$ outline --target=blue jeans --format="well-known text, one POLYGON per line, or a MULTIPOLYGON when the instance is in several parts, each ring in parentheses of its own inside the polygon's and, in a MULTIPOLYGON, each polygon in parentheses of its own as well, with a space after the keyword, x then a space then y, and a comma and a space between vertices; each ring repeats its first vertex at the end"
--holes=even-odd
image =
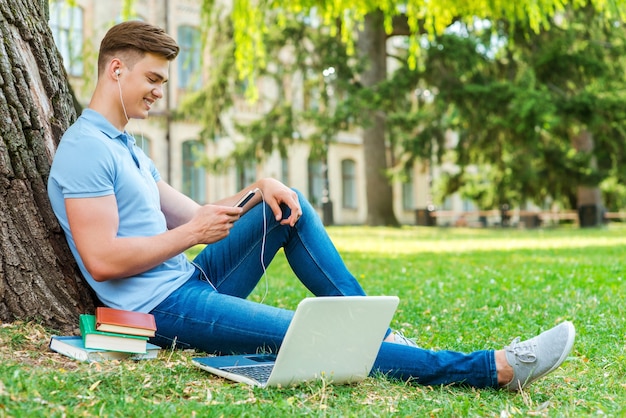
MULTIPOLYGON (((265 221, 267 225, 266 246, 262 248, 264 204, 256 205, 237 222, 226 239, 207 246, 194 260, 198 267, 196 274, 152 311, 158 326, 157 336, 151 341, 165 348, 174 345, 185 348, 195 348, 208 353, 255 353, 260 347, 278 351, 293 315, 292 311, 245 300, 264 275, 260 259, 263 252, 265 266, 269 264, 279 249, 283 247, 287 260, 299 280, 316 296, 352 296, 365 294, 357 280, 348 270, 325 230, 316 212, 300 193, 303 215, 293 228, 276 222, 270 208, 265 206, 265 221)), ((433 351, 391 343, 383 342, 371 373, 382 373, 390 377, 408 380, 424 385, 433 385, 459 383, 477 387, 498 387, 494 353, 491 349, 466 354, 450 351, 433 351)))

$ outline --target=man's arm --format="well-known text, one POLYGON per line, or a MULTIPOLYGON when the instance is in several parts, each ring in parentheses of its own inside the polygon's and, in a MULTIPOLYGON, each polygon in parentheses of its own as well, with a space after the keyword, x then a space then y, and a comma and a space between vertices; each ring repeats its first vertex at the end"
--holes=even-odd
POLYGON ((65 199, 65 203, 68 220, 77 249, 87 269, 95 280, 102 281, 127 277, 146 271, 197 244, 208 244, 226 238, 233 224, 241 216, 241 208, 209 205, 201 206, 181 199, 173 198, 178 194, 172 189, 159 184, 159 189, 165 189, 165 194, 161 199, 168 222, 174 227, 158 235, 147 237, 117 237, 119 223, 117 203, 114 195, 94 198, 77 198, 65 199), (176 202, 182 205, 177 208, 176 202))
POLYGON ((187 196, 175 189, 163 180, 157 182, 160 198, 161 209, 167 221, 168 228, 172 229, 190 221, 201 206, 196 202, 187 196))
MULTIPOLYGON (((173 228, 187 222, 193 217, 195 213, 201 206, 196 202, 187 196, 175 189, 167 183, 161 180, 156 184, 159 190, 160 196, 161 209, 166 218, 169 228, 173 228)), ((237 201, 250 190, 252 190, 256 187, 249 187, 236 194, 213 203, 214 205, 227 206, 234 206, 237 201)), ((244 207, 242 214, 261 200, 261 196, 254 196, 244 207)))

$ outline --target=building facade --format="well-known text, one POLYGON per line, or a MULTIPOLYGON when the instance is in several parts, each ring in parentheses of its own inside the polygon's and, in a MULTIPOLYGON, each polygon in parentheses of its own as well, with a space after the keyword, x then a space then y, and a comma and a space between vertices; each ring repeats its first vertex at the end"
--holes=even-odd
MULTIPOLYGON (((86 107, 97 76, 96 62, 99 43, 109 27, 129 18, 140 19, 162 27, 177 40, 181 48, 178 58, 172 64, 164 98, 155 105, 148 120, 131 120, 127 128, 135 137, 138 143, 154 161, 162 176, 172 185, 200 203, 209 203, 233 194, 258 178, 273 177, 303 192, 322 214, 327 188, 332 210, 332 219, 335 224, 363 224, 367 216, 365 175, 367 168, 364 163, 362 143, 359 130, 343 132, 330 144, 326 164, 311 159, 309 149, 305 142, 290 146, 287 159, 273 153, 260 164, 252 162, 244 167, 230 167, 218 173, 210 171, 201 164, 204 158, 213 159, 227 155, 239 139, 234 131, 213 141, 203 142, 198 140, 202 128, 198 123, 176 121, 170 116, 187 94, 201 86, 200 12, 201 0, 134 0, 132 13, 124 10, 122 0, 76 0, 72 6, 67 0, 50 0, 50 25, 70 80, 80 103, 86 107)), ((409 181, 393 184, 394 208, 396 216, 402 224, 416 223, 416 208, 426 208, 431 202, 429 189, 431 171, 425 166, 416 166, 408 176, 409 181)), ((264 114, 264 102, 250 103, 243 98, 237 98, 232 109, 221 117, 224 126, 234 125, 234 121, 254 120, 264 114)), ((272 95, 273 85, 259 80, 258 88, 265 96, 272 95)))

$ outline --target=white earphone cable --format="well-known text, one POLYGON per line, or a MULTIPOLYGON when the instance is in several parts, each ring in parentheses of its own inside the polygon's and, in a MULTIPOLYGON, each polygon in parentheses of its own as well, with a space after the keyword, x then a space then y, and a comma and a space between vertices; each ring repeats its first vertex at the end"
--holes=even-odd
MULTIPOLYGON (((261 245, 260 257, 260 261, 263 271, 263 278, 265 282, 265 288, 263 296, 261 298, 260 303, 263 303, 269 292, 269 282, 267 274, 267 269, 264 260, 265 251, 266 243, 267 229, 266 212, 266 208, 265 199, 263 193, 260 189, 257 189, 261 195, 262 199, 263 223, 263 233, 261 245)), ((210 280, 209 280, 208 276, 201 266, 193 261, 189 261, 198 269, 199 269, 203 276, 204 281, 208 282, 212 286, 214 290, 217 290, 210 280)))
POLYGON ((123 99, 122 92, 121 84, 119 78, 119 73, 116 73, 117 77, 117 81, 119 93, 120 100, 124 114, 127 123, 129 122, 129 118, 126 111, 125 106, 123 99))
POLYGON ((261 303, 263 303, 269 291, 269 286, 267 272, 264 260, 266 241, 267 232, 266 209, 265 199, 263 193, 260 189, 256 189, 261 193, 262 200, 261 205, 262 203, 263 217, 263 234, 261 246, 260 259, 261 264, 263 271, 263 276, 265 283, 265 291, 261 299, 261 303))

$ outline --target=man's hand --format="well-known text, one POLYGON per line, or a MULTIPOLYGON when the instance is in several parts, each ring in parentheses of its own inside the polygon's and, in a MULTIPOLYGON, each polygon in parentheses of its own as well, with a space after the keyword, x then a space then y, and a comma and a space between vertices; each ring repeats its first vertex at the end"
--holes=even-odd
POLYGON ((208 244, 216 242, 228 236, 229 232, 235 222, 239 219, 242 212, 241 208, 237 207, 213 205, 204 205, 199 208, 189 222, 187 226, 193 233, 197 242, 203 244, 208 244))
POLYGON ((302 216, 302 212, 299 200, 297 194, 293 190, 277 180, 270 178, 259 180, 256 184, 262 192, 262 196, 267 204, 269 205, 274 215, 276 220, 282 224, 288 224, 293 227, 298 220, 302 216), (283 214, 280 205, 284 204, 290 208, 291 212, 288 218, 283 219, 283 214))

